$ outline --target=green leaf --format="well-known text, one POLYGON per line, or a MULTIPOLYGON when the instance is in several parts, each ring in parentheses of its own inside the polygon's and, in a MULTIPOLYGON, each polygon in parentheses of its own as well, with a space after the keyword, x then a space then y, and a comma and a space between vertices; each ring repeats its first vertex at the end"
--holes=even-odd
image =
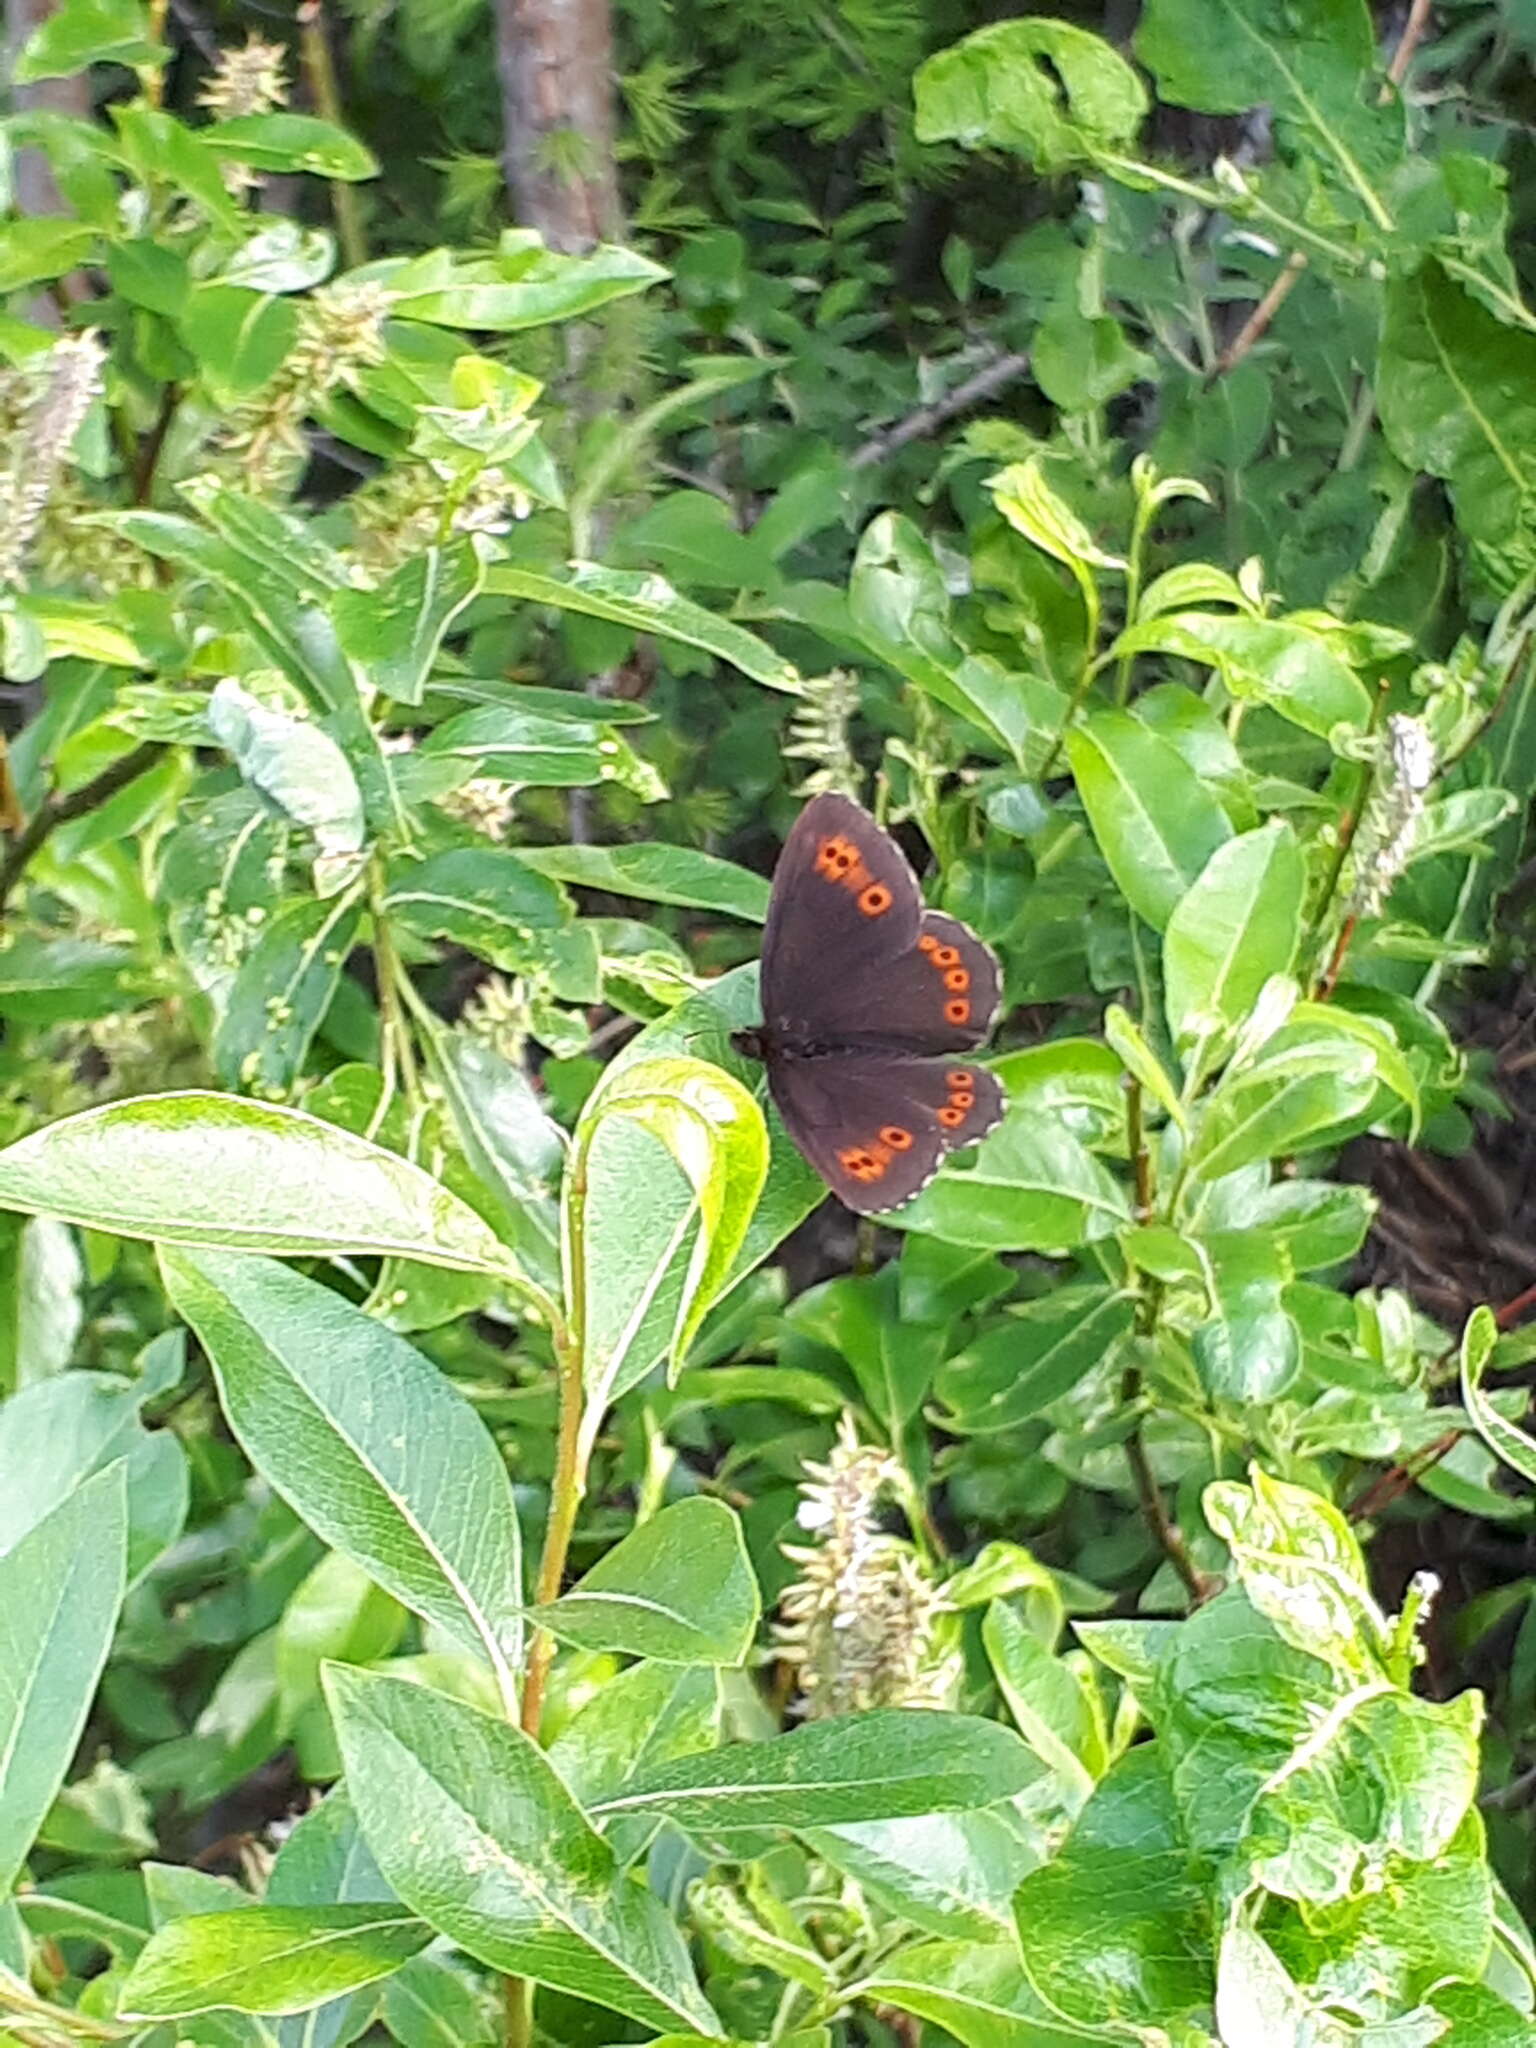
MULTIPOLYGON (((86 1316, 83 1300, 85 1273, 75 1232, 53 1218, 8 1216, 0 1224, 0 1389, 23 1388, 61 1373, 70 1363, 86 1316)), ((0 1533, 6 1525, 0 1509, 0 1533)), ((0 1442, 5 1427, 0 1419, 0 1442)))
POLYGON ((65 276, 95 255, 101 239, 98 229, 65 219, 10 220, 0 223, 0 294, 7 296, 33 285, 65 276))
POLYGON ((123 1236, 283 1255, 399 1255, 461 1270, 509 1277, 508 1256, 475 1212, 412 1163, 298 1110, 197 1091, 109 1103, 44 1127, 0 1151, 0 1206, 51 1215, 123 1236))
POLYGON ((1240 835, 1218 848, 1168 920, 1164 945, 1165 1007, 1170 1031, 1181 1046, 1195 1045, 1240 1026, 1247 1018, 1268 978, 1290 973, 1298 944, 1306 874, 1295 832, 1285 820, 1273 820, 1261 829, 1240 835))
POLYGON ((372 591, 342 590, 333 601, 332 613, 342 648, 365 672, 382 695, 413 705, 419 704, 443 640, 456 618, 472 601, 484 583, 485 565, 473 542, 467 538, 427 550, 403 562, 372 591))
POLYGON ((1130 146, 1149 107, 1141 79, 1106 40, 1062 20, 1031 18, 1003 21, 975 32, 922 64, 913 81, 919 142, 954 140, 967 148, 998 148, 1018 152, 1043 174, 1096 163, 1102 151, 1130 146))
POLYGON ((725 973, 679 1004, 628 1043, 609 1066, 610 1078, 630 1065, 662 1056, 699 1057, 700 1051, 752 1092, 766 1110, 769 1141, 769 1167, 766 1181, 728 1280, 731 1287, 755 1269, 825 1197, 825 1185, 791 1142, 772 1103, 767 1099, 763 1067, 735 1051, 730 1042, 730 1033, 761 1021, 755 963, 725 973))
POLYGON ((1361 732, 1369 722, 1371 698, 1364 684, 1321 634, 1294 620, 1184 612, 1161 614, 1120 635, 1111 652, 1128 657, 1147 652, 1164 652, 1214 667, 1228 691, 1239 700, 1260 702, 1301 728, 1326 740, 1340 726, 1361 732))
POLYGON ((1478 1737, 1484 1710, 1480 1695, 1470 1690, 1445 1704, 1417 1699, 1406 1693, 1382 1689, 1350 1694, 1287 1767, 1262 1788, 1249 1813, 1242 1853, 1260 1883, 1270 1891, 1320 1908, 1358 1897, 1366 1888, 1367 1876, 1393 1861, 1432 1863, 1445 1855, 1476 1797, 1479 1771, 1478 1737))
POLYGON ((1138 382, 1154 382, 1158 367, 1154 358, 1131 345, 1119 320, 1107 315, 1088 318, 1073 302, 1064 300, 1054 305, 1036 332, 1031 353, 1031 367, 1037 383, 1053 405, 1066 414, 1091 413, 1138 382))
POLYGON ((275 1662, 281 1725, 290 1733, 319 1696, 321 1664, 326 1660, 368 1665, 382 1660, 398 1647, 407 1624, 406 1611, 359 1566, 338 1550, 325 1554, 290 1598, 275 1631, 275 1662))
POLYGON ((900 1214, 900 1227, 937 1237, 949 1243, 999 1251, 1033 1250, 1059 1254, 1113 1231, 1127 1217, 1126 1194, 1110 1173, 1067 1129, 1021 1110, 1010 1112, 1002 1126, 983 1142, 971 1170, 944 1172, 900 1214))
MULTIPOLYGON (((683 1756, 717 1747, 721 1705, 719 1679, 713 1669, 646 1662, 633 1665, 605 1682, 567 1723, 550 1746, 548 1756, 579 1803, 588 1807, 597 1798, 616 1795, 649 1769, 683 1756)), ((609 1840, 617 1840, 619 1828, 609 1831, 609 1840)))
POLYGON ((174 320, 182 312, 190 286, 190 271, 183 254, 145 237, 117 242, 108 253, 106 270, 114 291, 131 303, 174 320))
POLYGON ((199 140, 217 156, 266 172, 304 172, 333 181, 354 182, 378 176, 379 162, 361 141, 330 121, 282 110, 224 118, 199 131, 199 140))
POLYGON ((265 386, 276 374, 292 348, 297 335, 298 313, 291 300, 222 283, 204 283, 191 290, 177 322, 183 343, 198 360, 200 379, 215 400, 228 406, 239 402, 265 386))
POLYGON ((1159 1743, 1140 1745, 1122 1756, 1086 1805, 1065 1846, 1051 1862, 1024 1879, 1015 1901, 1022 1955, 1035 1990, 1065 2019, 1098 2029, 1118 2020, 1127 2031, 1157 2027, 1169 2033, 1178 2019, 1208 2009, 1213 1992, 1211 1913, 1204 1888, 1194 1878, 1159 1743))
POLYGON ((255 1466, 327 1543, 343 1552, 395 1597, 489 1663, 508 1699, 520 1643, 520 1534, 505 1464, 472 1408, 414 1348, 326 1288, 272 1261, 206 1252, 164 1252, 164 1278, 173 1304, 197 1332, 213 1364, 230 1424, 255 1466))
POLYGON ((456 765, 459 779, 471 774, 488 774, 527 787, 578 787, 616 778, 616 765, 621 755, 621 744, 605 731, 597 716, 582 724, 568 718, 555 719, 503 705, 483 705, 455 715, 433 730, 418 750, 421 760, 456 765))
POLYGON ((1143 1030, 1121 1005, 1112 1002, 1106 1006, 1103 1022, 1105 1043, 1130 1077, 1135 1080, 1181 1131, 1187 1129, 1188 1117, 1182 1098, 1162 1061, 1149 1043, 1143 1030))
POLYGON ((281 670, 319 711, 356 712, 356 686, 329 622, 314 600, 329 592, 316 588, 302 561, 294 559, 289 523, 266 507, 252 512, 251 502, 218 486, 198 490, 198 508, 214 524, 235 525, 221 515, 237 508, 246 513, 251 531, 238 542, 177 514, 138 509, 99 517, 157 558, 199 573, 211 583, 239 627, 250 636, 262 659, 281 670))
POLYGON ((154 68, 167 62, 169 51, 153 37, 148 12, 140 0, 66 0, 57 10, 44 17, 26 41, 15 61, 13 82, 19 86, 50 78, 74 76, 97 63, 154 68))
POLYGON ((1005 1703, 1022 1736, 1057 1782, 1062 1805, 1071 1813, 1080 1808, 1109 1764, 1107 1732, 1091 1678, 1063 1659, 1035 1633, 1007 1600, 991 1602, 983 1619, 982 1640, 1005 1703))
POLYGON ((1019 1793, 1039 1777, 1039 1767, 1015 1734, 992 1721, 936 1711, 888 1709, 813 1722, 770 1740, 732 1744, 706 1755, 683 1758, 646 1773, 620 1792, 593 1800, 588 1811, 602 1820, 643 1812, 664 1814, 681 1827, 711 1834, 763 1827, 812 1828, 989 1806, 1019 1793))
POLYGON ((1231 837, 1231 827, 1218 801, 1169 742, 1124 711, 1100 710, 1067 732, 1066 747, 1079 793, 1103 857, 1130 907, 1157 931, 1164 931, 1178 902, 1187 894, 1216 850, 1231 837))
POLYGON ((609 1650, 672 1664, 740 1665, 746 1658, 762 1612, 738 1517, 722 1501, 698 1497, 672 1504, 631 1530, 559 1601, 534 1611, 538 1620, 566 1640, 592 1650, 609 1650))
POLYGON ((214 1039, 214 1061, 224 1083, 272 1098, 286 1093, 300 1076, 313 1038, 333 1001, 361 923, 363 903, 355 893, 326 902, 309 897, 290 904, 268 923, 236 971, 214 1039))
POLYGON ((113 1636, 125 1586, 126 1514, 123 1465, 120 1460, 81 1484, 0 1559, 0 1669, 6 1674, 0 1692, 0 1897, 9 1894, 60 1787, 84 1727, 113 1636))
POLYGON ((1205 1103, 1190 1151, 1190 1162, 1208 1182, 1258 1161, 1282 1157, 1303 1148, 1308 1136, 1354 1119, 1371 1104, 1378 1082, 1369 1049, 1344 1041, 1317 1045, 1309 1059, 1266 1058, 1223 1082, 1205 1103))
POLYGON ((1101 549, 1071 507, 1051 487, 1037 458, 1013 465, 985 481, 998 510, 1008 524, 1038 548, 1073 571, 1080 581, 1088 568, 1124 570, 1124 560, 1101 549))
POLYGON ((760 924, 766 917, 770 886, 760 877, 721 858, 689 848, 654 842, 614 845, 578 845, 528 848, 522 856, 531 868, 562 883, 645 900, 709 910, 760 924))
POLYGON ((173 1431, 145 1429, 140 1415, 145 1402, 164 1388, 95 1371, 63 1373, 25 1388, 0 1406, 0 1554, 9 1550, 86 1481, 116 1461, 122 1461, 126 1489, 127 1531, 126 1570, 131 1585, 181 1533, 188 1505, 189 1485, 186 1455, 173 1431))
POLYGON ((1155 74, 1162 98, 1208 113, 1241 113, 1263 103, 1272 107, 1289 148, 1307 151, 1325 177, 1331 204, 1347 201, 1384 234, 1395 225, 1371 179, 1391 143, 1386 109, 1369 103, 1360 74, 1372 67, 1376 54, 1372 19, 1362 0, 1220 0, 1150 0, 1134 38, 1137 57, 1155 74))
POLYGON ((580 563, 558 578, 499 563, 488 572, 486 590, 606 620, 699 649, 731 665, 749 678, 777 690, 798 694, 803 685, 799 671, 755 634, 684 597, 659 575, 606 569, 580 563))
POLYGON ((504 1206, 508 1219, 508 1241, 539 1286, 553 1289, 558 1268, 558 1213, 555 1198, 565 1156, 563 1134, 548 1116, 526 1073, 493 1049, 461 1032, 444 1032, 436 1041, 438 1077, 464 1156, 479 1179, 504 1206))
POLYGON ((35 933, 24 933, 0 950, 0 1014, 27 1023, 78 1021, 124 1009, 132 1002, 130 977, 135 957, 129 949, 85 939, 68 938, 46 939, 35 933))
POLYGON ((1463 1332, 1460 1348, 1460 1376, 1463 1403, 1481 1437, 1499 1460, 1529 1482, 1536 1484, 1536 1442, 1497 1411, 1483 1391, 1482 1379, 1498 1335, 1493 1313, 1485 1305, 1475 1309, 1463 1332))
POLYGON ((805 1831, 806 1846, 898 1917, 927 1932, 992 1943, 1012 1935, 1012 1896, 1022 1878, 1041 1862, 1044 1845, 1012 1806, 1005 1803, 995 1807, 805 1831))
POLYGON ((502 847, 483 845, 450 848, 422 859, 400 857, 390 865, 384 909, 419 936, 447 938, 510 973, 534 973, 549 961, 552 942, 571 924, 571 911, 563 892, 519 854, 502 847))
POLYGON ((445 1956, 430 1954, 413 1958, 385 1982, 380 2016, 392 2039, 404 2048, 492 2048, 498 2037, 490 2014, 491 2002, 480 1979, 445 1956))
POLYGON ((439 288, 413 290, 392 264, 373 268, 388 289, 401 292, 392 310, 401 319, 504 334, 580 317, 619 297, 628 296, 666 278, 668 272, 635 250, 601 243, 582 257, 544 250, 520 251, 514 263, 504 265, 496 259, 457 261, 439 288))
POLYGON ((1211 1296, 1212 1316, 1192 1333, 1195 1363, 1208 1393, 1221 1401, 1258 1403, 1272 1401, 1289 1387, 1301 1362, 1301 1334, 1285 1306, 1285 1289, 1294 1275, 1281 1247, 1269 1239, 1253 1234, 1230 1232, 1208 1238, 1203 1273, 1211 1296))
POLYGON ((1009 1312, 943 1365, 934 1388, 946 1410, 942 1427, 957 1434, 972 1435, 1012 1429, 1061 1398, 1105 1358, 1132 1326, 1132 1298, 1101 1286, 1059 1287, 1040 1299, 1009 1312))
POLYGON ((356 853, 362 846, 362 800, 348 761, 332 737, 308 720, 270 709, 227 675, 209 697, 209 730, 247 781, 283 813, 313 833, 318 851, 331 856, 356 853))
POLYGON ((301 1907, 255 1905, 245 1912, 192 1915, 174 1920, 151 1938, 122 1987, 119 2010, 134 2020, 168 2019, 224 2008, 255 2014, 298 2013, 386 1976, 432 1940, 433 1928, 396 1905, 342 1905, 301 1907))
POLYGON ((839 1277, 799 1300, 791 1313, 796 1336, 827 1344, 847 1361, 863 1399, 888 1441, 898 1442, 928 1394, 948 1339, 947 1325, 936 1320, 923 1324, 904 1312, 899 1297, 900 1271, 894 1262, 877 1275, 839 1277))
POLYGON ((1089 2034, 1060 2023, 1034 1990, 1019 1959, 1018 1945, 1011 1939, 1005 1943, 934 1941, 901 1950, 881 1963, 874 1974, 853 1986, 850 1994, 930 2020, 967 2048, 1078 2048, 1086 2040, 1104 2038, 1102 2033, 1089 2034))
POLYGON ((1394 454, 1411 468, 1427 471, 1450 485, 1458 524, 1477 550, 1486 576, 1501 590, 1509 589, 1533 564, 1533 489, 1526 454, 1536 433, 1536 334, 1503 324, 1430 262, 1414 275, 1388 285, 1378 384, 1382 428, 1394 454))
POLYGON ((1220 1480, 1205 1488, 1204 1509, 1212 1529, 1228 1543, 1245 1594, 1287 1643, 1362 1682, 1380 1677, 1391 1640, 1387 1624, 1368 1587, 1364 1559, 1348 1520, 1326 1500, 1305 1488, 1270 1477, 1255 1465, 1250 1468, 1251 1486, 1220 1480))
POLYGON ((695 1058, 641 1060, 611 1069, 582 1114, 564 1187, 566 1295, 580 1344, 588 1396, 587 1430, 595 1435, 606 1406, 665 1354, 675 1371, 735 1264, 766 1176, 770 1149, 762 1114, 748 1090, 721 1070, 695 1058))
MULTIPOLYGON (((364 1905, 401 1910, 362 1836, 344 1784, 338 1784, 301 1818, 282 1843, 268 1879, 264 1902, 269 1907, 301 1908, 364 1905)), ((304 2018, 290 2018, 276 2028, 279 2048, 344 2048, 367 2027, 378 2009, 378 1993, 366 1985, 329 2000, 304 2018)), ((326 1708, 317 1699, 313 1712, 324 1725, 331 1754, 326 1760, 327 1771, 339 1768, 326 1708)))
POLYGON ((419 1686, 337 1665, 325 1675, 352 1799, 381 1868, 401 1900, 489 1967, 548 1984, 661 2029, 717 2037, 722 2030, 700 1993, 677 1925, 656 1895, 620 1874, 612 1850, 594 1831, 543 1754, 520 1730, 419 1686))

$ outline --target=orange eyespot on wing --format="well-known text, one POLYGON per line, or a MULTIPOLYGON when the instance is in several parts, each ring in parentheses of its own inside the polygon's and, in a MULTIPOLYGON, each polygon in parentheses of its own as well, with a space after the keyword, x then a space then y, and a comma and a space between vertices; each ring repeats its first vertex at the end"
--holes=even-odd
POLYGON ((946 989, 956 992, 968 991, 970 984, 970 975, 964 967, 949 970, 944 976, 946 989))
POLYGON ((949 1099, 949 1106, 964 1112, 969 1111, 974 1105, 975 1096, 970 1090, 961 1090, 951 1093, 949 1099))
POLYGON ((968 1070, 952 1069, 945 1074, 945 1084, 950 1090, 970 1088, 972 1082, 972 1076, 968 1070))
POLYGON ((935 965, 942 970, 949 970, 959 965, 961 955, 956 947, 945 945, 935 945, 931 956, 935 965))
POLYGON ((937 952, 940 942, 931 932, 923 931, 918 940, 918 948, 921 953, 931 956, 937 952))
POLYGON ((945 1004, 945 1018, 951 1025, 962 1026, 970 1021, 970 1002, 962 997, 955 997, 945 1004))
POLYGON ((884 883, 872 882, 863 888, 857 898, 857 907, 864 916, 874 918, 883 915, 890 909, 893 899, 891 890, 884 883))
POLYGON ((904 1152, 910 1149, 914 1141, 912 1132, 904 1127, 893 1125, 885 1125, 881 1130, 879 1135, 882 1144, 895 1152, 904 1152))
POLYGON ((958 1128, 965 1120, 965 1108, 950 1102, 939 1108, 937 1115, 941 1125, 949 1129, 958 1128))
POLYGON ((840 836, 830 836, 820 842, 814 863, 818 871, 832 881, 844 882, 854 869, 861 866, 857 850, 851 841, 840 836))
POLYGON ((889 1148, 874 1149, 863 1147, 848 1147, 837 1154, 839 1163, 854 1180, 866 1184, 876 1181, 884 1175, 890 1156, 889 1148))

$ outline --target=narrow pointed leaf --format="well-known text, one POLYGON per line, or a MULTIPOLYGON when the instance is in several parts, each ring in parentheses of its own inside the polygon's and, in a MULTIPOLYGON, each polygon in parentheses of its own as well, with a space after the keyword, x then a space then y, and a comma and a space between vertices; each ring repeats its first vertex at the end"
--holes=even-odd
POLYGON ((195 1914, 173 1920, 150 1940, 123 1987, 121 2009, 126 2017, 148 2020, 169 2019, 222 2008, 257 2014, 300 2013, 390 1974, 434 1937, 432 1927, 396 1905, 342 1905, 301 1907, 255 1906, 242 1913, 195 1914))
POLYGON ((520 1562, 518 1524, 505 1465, 474 1410, 417 1350, 336 1293, 276 1262, 215 1252, 166 1251, 162 1264, 171 1301, 197 1332, 214 1366, 229 1423, 259 1471, 327 1542, 345 1553, 385 1589, 489 1663, 508 1695, 519 1643, 520 1562))
POLYGON ((665 2031, 719 2038, 722 2030, 699 1990, 677 1925, 655 1894, 619 1871, 613 1851, 593 1829, 542 1752, 521 1731, 423 1687, 334 1665, 326 1679, 353 1802, 383 1872, 403 1900, 476 1958, 496 1969, 556 1987, 665 2031))

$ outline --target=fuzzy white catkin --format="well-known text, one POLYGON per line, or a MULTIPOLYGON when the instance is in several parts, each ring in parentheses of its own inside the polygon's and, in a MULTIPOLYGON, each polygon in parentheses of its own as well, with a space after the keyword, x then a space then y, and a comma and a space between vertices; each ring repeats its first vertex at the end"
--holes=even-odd
POLYGON ((815 1540, 814 1544, 784 1546, 784 1554, 798 1567, 799 1577, 782 1597, 776 1637, 780 1654, 796 1667, 804 1715, 819 1718, 880 1706, 942 1706, 948 1702, 956 1674, 951 1660, 937 1654, 935 1626, 946 1605, 908 1545, 879 1528, 877 1506, 901 1475, 891 1454, 861 1443, 850 1417, 843 1416, 832 1451, 824 1463, 808 1463, 796 1520, 815 1540))
POLYGON ((9 448, 5 468, 0 473, 0 589, 20 585, 29 552, 76 435, 94 398, 101 391, 105 351, 95 330, 58 340, 33 372, 38 382, 9 448))
POLYGON ((1411 856, 1420 817, 1424 809, 1424 794, 1433 782, 1438 766, 1431 737, 1421 720, 1395 713, 1388 721, 1383 758, 1356 854, 1355 878, 1351 906, 1357 916, 1379 916, 1411 856))

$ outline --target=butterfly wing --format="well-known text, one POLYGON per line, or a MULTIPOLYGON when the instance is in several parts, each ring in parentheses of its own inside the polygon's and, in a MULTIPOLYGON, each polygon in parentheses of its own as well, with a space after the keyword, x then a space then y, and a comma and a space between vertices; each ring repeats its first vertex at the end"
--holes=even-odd
POLYGON ((899 1208, 929 1183, 949 1151, 975 1143, 999 1123, 1007 1102, 994 1075, 968 1061, 852 1052, 809 1059, 775 1058, 769 1064, 769 1087, 788 1131, 799 1150, 846 1205, 862 1214, 899 1208))
POLYGON ((920 1055, 969 1049, 983 1042, 995 1017, 1000 991, 1000 972, 990 949, 959 921, 924 908, 916 877, 897 844, 857 803, 829 792, 807 804, 788 837, 775 876, 762 956, 764 1022, 778 1037, 920 1055))

